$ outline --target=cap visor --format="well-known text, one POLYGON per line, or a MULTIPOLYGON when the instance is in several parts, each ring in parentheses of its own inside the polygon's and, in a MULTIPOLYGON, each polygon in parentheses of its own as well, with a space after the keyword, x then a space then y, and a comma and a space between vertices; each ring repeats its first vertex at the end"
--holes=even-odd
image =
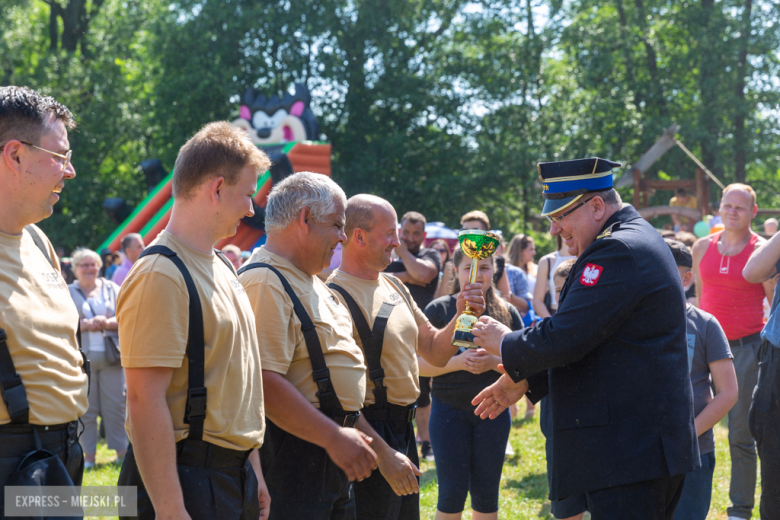
POLYGON ((577 196, 560 199, 547 199, 545 200, 542 212, 542 216, 547 216, 560 211, 568 207, 577 200, 583 196, 581 195, 575 195, 577 196))

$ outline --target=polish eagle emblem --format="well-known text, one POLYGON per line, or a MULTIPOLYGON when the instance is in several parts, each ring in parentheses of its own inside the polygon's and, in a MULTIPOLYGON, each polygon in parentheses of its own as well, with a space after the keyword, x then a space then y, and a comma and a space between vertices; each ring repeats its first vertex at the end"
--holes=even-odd
POLYGON ((581 280, 580 280, 583 285, 592 286, 596 284, 604 268, 595 264, 587 264, 581 276, 581 280))

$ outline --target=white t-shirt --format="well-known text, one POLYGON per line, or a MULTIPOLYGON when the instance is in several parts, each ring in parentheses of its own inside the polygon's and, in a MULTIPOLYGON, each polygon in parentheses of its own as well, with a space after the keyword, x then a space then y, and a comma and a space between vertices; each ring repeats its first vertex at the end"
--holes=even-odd
MULTIPOLYGON (((91 310, 94 309, 95 313, 100 316, 106 316, 107 312, 106 308, 106 304, 102 296, 102 291, 98 291, 97 295, 90 296, 82 305, 82 312, 86 319, 91 319, 95 317, 91 310)), ((86 344, 84 350, 88 352, 98 352, 105 351, 105 345, 102 331, 90 331, 87 335, 88 344, 86 344)), ((83 339, 84 334, 81 335, 83 339)))

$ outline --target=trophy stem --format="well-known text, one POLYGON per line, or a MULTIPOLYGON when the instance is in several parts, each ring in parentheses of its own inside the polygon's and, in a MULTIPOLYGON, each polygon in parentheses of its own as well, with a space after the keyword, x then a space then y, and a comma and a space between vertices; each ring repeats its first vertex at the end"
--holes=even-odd
MULTIPOLYGON (((475 284, 477 280, 477 274, 479 260, 489 258, 497 249, 500 239, 495 233, 489 231, 473 230, 462 230, 459 234, 459 240, 462 251, 472 259, 471 268, 469 275, 469 284, 463 285, 475 284)), ((475 337, 472 331, 478 320, 476 314, 466 301, 465 311, 457 318, 455 331, 451 343, 454 346, 469 348, 478 348, 474 341, 475 337)))
MULTIPOLYGON (((473 284, 476 283, 479 259, 475 257, 476 258, 472 258, 472 262, 469 279, 469 284, 473 284)), ((464 313, 472 315, 474 314, 467 301, 464 313)))

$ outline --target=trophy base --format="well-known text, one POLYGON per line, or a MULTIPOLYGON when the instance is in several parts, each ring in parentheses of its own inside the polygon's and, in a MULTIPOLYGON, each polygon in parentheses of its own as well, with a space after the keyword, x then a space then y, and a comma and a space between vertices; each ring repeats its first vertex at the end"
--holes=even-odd
POLYGON ((471 332, 456 330, 453 336, 451 344, 454 346, 473 349, 480 348, 474 342, 475 336, 471 332))

